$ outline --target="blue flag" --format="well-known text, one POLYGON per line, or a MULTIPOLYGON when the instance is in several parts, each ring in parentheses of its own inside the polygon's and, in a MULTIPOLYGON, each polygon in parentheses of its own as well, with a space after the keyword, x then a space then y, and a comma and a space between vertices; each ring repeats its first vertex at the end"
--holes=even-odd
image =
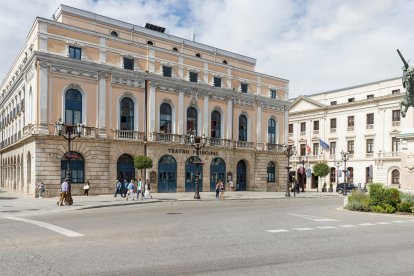
POLYGON ((327 150, 329 149, 329 145, 321 139, 320 140, 320 145, 322 149, 327 150))

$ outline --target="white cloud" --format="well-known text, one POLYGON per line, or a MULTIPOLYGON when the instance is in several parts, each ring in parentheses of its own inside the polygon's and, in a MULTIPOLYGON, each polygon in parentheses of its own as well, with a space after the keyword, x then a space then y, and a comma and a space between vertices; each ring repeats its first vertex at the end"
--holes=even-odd
POLYGON ((125 1, 113 0, 91 1, 71 0, 57 1, 24 0, 16 2, 3 0, 0 4, 0 23, 2 27, 0 33, 0 79, 5 76, 23 44, 36 16, 50 18, 61 3, 87 10, 141 26, 148 22, 166 27, 169 34, 190 39, 192 34, 196 34, 196 41, 255 58, 257 62, 257 71, 290 80, 290 97, 334 89, 394 77, 400 76, 402 64, 396 52, 398 47, 407 59, 414 58, 414 42, 411 21, 414 11, 414 2, 385 0, 377 1, 371 0, 361 1, 347 0, 343 1, 263 0, 259 1, 247 0, 229 0, 205 1, 201 0, 125 1))

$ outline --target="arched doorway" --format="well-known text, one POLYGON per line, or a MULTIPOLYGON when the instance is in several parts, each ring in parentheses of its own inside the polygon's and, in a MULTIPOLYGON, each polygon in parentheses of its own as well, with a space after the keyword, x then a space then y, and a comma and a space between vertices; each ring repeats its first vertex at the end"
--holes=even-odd
POLYGON ((240 191, 246 191, 247 183, 247 168, 246 163, 242 160, 240 160, 237 165, 237 174, 236 189, 240 191))
POLYGON ((176 192, 177 170, 177 164, 175 159, 170 155, 165 155, 160 158, 158 166, 158 192, 176 192))
POLYGON ((65 179, 66 175, 66 171, 68 166, 68 162, 69 162, 71 174, 71 183, 83 183, 85 182, 84 171, 84 160, 81 154, 80 154, 76 152, 69 152, 71 153, 66 153, 61 160, 61 178, 62 182, 65 179))
POLYGON ((203 166, 199 165, 195 165, 194 162, 200 162, 201 160, 195 156, 192 156, 186 160, 186 167, 185 176, 186 174, 185 181, 185 191, 188 192, 195 192, 195 176, 198 168, 199 171, 200 169, 199 186, 199 191, 202 192, 203 166))
POLYGON ((120 182, 121 181, 125 179, 129 182, 131 179, 135 179, 135 171, 133 157, 128 154, 123 154, 118 158, 117 165, 117 178, 120 182))
POLYGON ((222 158, 218 157, 217 157, 212 160, 210 167, 210 176, 211 174, 210 181, 210 191, 215 191, 216 184, 218 180, 222 180, 222 181, 225 185, 226 181, 226 166, 225 162, 222 158))

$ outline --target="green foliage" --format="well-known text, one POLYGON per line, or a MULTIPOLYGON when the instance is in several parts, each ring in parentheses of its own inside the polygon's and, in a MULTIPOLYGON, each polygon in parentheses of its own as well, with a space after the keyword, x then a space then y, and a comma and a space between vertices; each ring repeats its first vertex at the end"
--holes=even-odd
POLYGON ((320 177, 324 177, 328 175, 330 171, 330 170, 329 166, 325 163, 317 163, 313 168, 313 172, 315 176, 320 177))
POLYGON ((151 169, 153 166, 153 162, 151 158, 147 156, 136 156, 134 159, 134 167, 137 169, 143 170, 144 169, 151 169))
POLYGON ((406 212, 410 213, 412 212, 411 209, 414 205, 413 202, 405 201, 400 202, 397 206, 398 213, 399 212, 406 212))
POLYGON ((400 197, 401 201, 409 202, 413 204, 414 207, 414 194, 412 194, 400 192, 400 197))
POLYGON ((371 183, 373 184, 369 184, 369 192, 370 202, 370 206, 381 206, 383 201, 384 201, 385 195, 385 190, 382 184, 378 183, 371 183))
POLYGON ((396 212, 396 208, 388 204, 385 204, 385 213, 394 213, 396 212))
POLYGON ((379 206, 371 206, 371 211, 373 212, 380 213, 384 213, 385 211, 383 207, 379 206))
POLYGON ((348 203, 346 207, 345 208, 349 210, 355 211, 370 212, 371 210, 369 205, 370 201, 370 199, 368 195, 367 194, 360 191, 353 191, 351 195, 348 199, 348 203))
POLYGON ((385 189, 384 195, 384 197, 385 195, 383 204, 387 205, 391 205, 394 208, 398 207, 397 206, 401 201, 399 195, 399 191, 395 188, 388 188, 390 189, 385 189))

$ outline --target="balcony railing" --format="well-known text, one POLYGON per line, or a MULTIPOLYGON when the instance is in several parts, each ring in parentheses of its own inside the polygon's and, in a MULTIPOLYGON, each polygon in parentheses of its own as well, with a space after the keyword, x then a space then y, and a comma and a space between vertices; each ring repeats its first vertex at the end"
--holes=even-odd
POLYGON ((313 130, 313 134, 318 135, 319 134, 319 130, 313 130))
POLYGON ((392 127, 396 127, 400 126, 400 121, 393 121, 392 123, 392 127))
POLYGON ((374 128, 374 124, 368 124, 367 126, 366 124, 366 129, 373 129, 374 128))
POLYGON ((378 154, 378 158, 385 158, 400 157, 401 155, 401 151, 394 151, 390 152, 379 152, 378 154))
POLYGON ((143 141, 144 139, 144 132, 140 132, 131 130, 114 130, 114 139, 127 140, 134 140, 143 141))
POLYGON ((274 151, 279 151, 283 152, 285 150, 285 146, 280 144, 275 144, 267 143, 266 146, 267 150, 274 151))
POLYGON ((151 139, 152 141, 167 142, 184 143, 185 141, 185 137, 184 135, 180 135, 167 133, 152 133, 151 135, 151 139))
POLYGON ((253 148, 253 144, 252 142, 242 141, 236 141, 236 147, 239 148, 253 148))
POLYGON ((209 138, 208 140, 208 144, 211 146, 215 146, 230 147, 232 144, 231 140, 218 138, 209 138))
POLYGON ((354 126, 351 126, 347 127, 347 130, 350 131, 354 131, 354 126))

